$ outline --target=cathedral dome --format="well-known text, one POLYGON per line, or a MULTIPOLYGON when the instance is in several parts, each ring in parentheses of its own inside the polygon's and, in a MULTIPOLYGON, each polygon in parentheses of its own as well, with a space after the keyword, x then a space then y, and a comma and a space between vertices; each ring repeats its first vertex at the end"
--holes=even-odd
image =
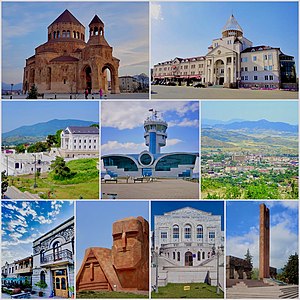
POLYGON ((222 30, 222 33, 223 37, 235 36, 238 37, 243 35, 243 30, 233 15, 231 15, 229 19, 227 21, 225 25, 222 30))

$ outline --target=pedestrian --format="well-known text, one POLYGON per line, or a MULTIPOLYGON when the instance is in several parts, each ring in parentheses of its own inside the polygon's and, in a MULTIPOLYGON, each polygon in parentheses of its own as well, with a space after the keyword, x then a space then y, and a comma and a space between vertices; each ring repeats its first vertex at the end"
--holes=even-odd
POLYGON ((101 87, 99 91, 100 97, 101 100, 103 96, 103 91, 101 87))
POLYGON ((84 93, 85 95, 85 99, 88 99, 88 95, 89 93, 88 88, 86 88, 84 93))

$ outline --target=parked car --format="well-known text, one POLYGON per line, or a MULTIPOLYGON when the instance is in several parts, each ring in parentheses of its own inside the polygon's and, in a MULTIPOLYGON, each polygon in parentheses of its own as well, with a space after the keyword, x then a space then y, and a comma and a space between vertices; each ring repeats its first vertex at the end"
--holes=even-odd
POLYGON ((198 83, 193 86, 196 88, 205 88, 205 85, 201 83, 198 83))

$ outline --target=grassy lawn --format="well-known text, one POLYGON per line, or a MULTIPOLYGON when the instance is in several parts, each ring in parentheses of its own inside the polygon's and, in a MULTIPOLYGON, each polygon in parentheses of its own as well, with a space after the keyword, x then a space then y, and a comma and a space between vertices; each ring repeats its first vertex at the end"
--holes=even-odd
POLYGON ((220 289, 220 294, 216 294, 216 288, 215 286, 211 286, 204 283, 185 283, 179 284, 173 283, 169 283, 167 286, 158 288, 158 293, 152 292, 151 294, 151 298, 224 298, 224 294, 220 289), (190 290, 188 291, 184 291, 184 286, 190 286, 190 290))
POLYGON ((135 293, 119 292, 111 291, 107 292, 105 291, 101 292, 93 291, 83 291, 85 292, 80 292, 76 293, 76 298, 83 298, 87 299, 100 298, 149 298, 148 295, 134 294, 135 293))
POLYGON ((13 185, 23 192, 27 191, 33 194, 39 194, 41 198, 50 199, 99 199, 99 173, 97 166, 98 159, 94 158, 88 158, 86 159, 80 159, 71 161, 66 164, 72 171, 77 173, 72 178, 63 180, 55 180, 52 172, 41 174, 37 180, 37 188, 33 188, 34 182, 34 175, 12 176, 9 177, 9 185, 13 185))

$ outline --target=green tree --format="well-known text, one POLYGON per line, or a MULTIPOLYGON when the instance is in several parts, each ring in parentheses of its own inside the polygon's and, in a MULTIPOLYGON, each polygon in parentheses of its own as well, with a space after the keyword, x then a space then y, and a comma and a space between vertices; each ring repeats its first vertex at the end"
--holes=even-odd
POLYGON ((3 200, 5 192, 7 191, 8 185, 8 178, 6 174, 6 171, 2 171, 1 174, 1 197, 3 200))
POLYGON ((43 152, 48 150, 48 148, 47 143, 43 142, 38 142, 28 147, 28 153, 43 152))
POLYGON ((298 268, 298 255, 296 252, 294 255, 290 255, 288 261, 284 267, 283 270, 283 277, 286 279, 284 280, 290 284, 298 284, 299 277, 298 268))
POLYGON ((56 140, 56 144, 55 145, 56 147, 60 147, 61 143, 61 132, 64 130, 61 129, 59 130, 57 130, 55 134, 56 140))
POLYGON ((57 142, 57 138, 56 135, 48 135, 46 139, 46 143, 49 150, 52 146, 55 146, 57 142))
POLYGON ((94 124, 90 125, 90 127, 95 127, 99 129, 99 124, 94 124))
POLYGON ((70 167, 69 169, 66 165, 66 163, 62 157, 58 157, 58 155, 54 161, 52 161, 51 167, 54 172, 54 179, 62 180, 67 179, 72 177, 77 173, 75 172, 71 172, 70 167))
POLYGON ((38 92, 36 87, 35 84, 33 84, 30 89, 28 96, 27 95, 26 99, 37 99, 38 97, 38 92))
POLYGON ((250 252, 249 248, 248 247, 246 254, 244 256, 246 261, 250 264, 252 265, 250 266, 253 266, 253 262, 252 261, 253 257, 250 252))
POLYGON ((15 149, 17 153, 25 153, 25 148, 24 144, 20 144, 16 146, 15 149))

